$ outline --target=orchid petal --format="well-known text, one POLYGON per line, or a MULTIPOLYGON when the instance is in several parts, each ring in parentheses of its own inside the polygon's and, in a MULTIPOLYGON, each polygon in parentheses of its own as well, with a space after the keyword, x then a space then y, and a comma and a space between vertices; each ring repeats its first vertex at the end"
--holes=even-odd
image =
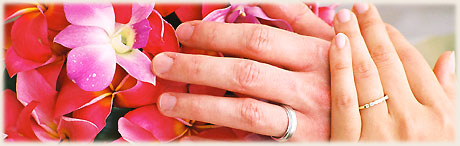
POLYGON ((123 117, 121 117, 118 121, 118 130, 121 135, 122 135, 123 139, 129 142, 140 142, 157 141, 157 140, 150 132, 136 124, 133 123, 127 119, 123 117))
POLYGON ((111 4, 109 3, 99 3, 95 4, 64 4, 64 7, 65 15, 67 19, 71 24, 85 26, 93 26, 102 28, 108 33, 106 34, 111 34, 114 32, 115 22, 115 16, 113 8, 111 4))
POLYGON ((249 23, 258 24, 262 23, 257 19, 257 17, 250 15, 245 16, 237 17, 236 21, 233 23, 249 23))
POLYGON ((47 9, 44 14, 45 15, 47 19, 48 27, 50 29, 60 31, 58 30, 62 30, 67 26, 71 24, 66 20, 66 19, 64 11, 64 8, 62 4, 49 4, 48 6, 47 4, 47 9))
POLYGON ((177 10, 176 8, 175 12, 177 16, 180 20, 181 22, 185 22, 195 20, 199 20, 203 18, 201 14, 201 10, 202 6, 199 4, 186 4, 182 5, 177 10))
MULTIPOLYGON (((236 10, 228 14, 227 15, 225 19, 225 22, 228 23, 234 23, 240 15, 240 14, 242 10, 236 10)), ((232 7, 233 9, 233 6, 232 7)))
POLYGON ((202 4, 202 16, 203 18, 207 16, 210 13, 215 10, 224 8, 228 7, 228 4, 222 3, 218 3, 212 4, 212 3, 210 4, 202 4))
MULTIPOLYGON (((145 106, 136 109, 127 113, 124 117, 125 118, 134 124, 139 126, 153 134, 155 138, 161 141, 170 141, 175 139, 182 134, 186 130, 185 125, 175 119, 171 117, 167 117, 163 115, 158 111, 157 107, 153 105, 145 106)), ((125 136, 122 137, 126 138, 125 136)))
POLYGON ((137 79, 141 81, 150 83, 154 85, 156 84, 155 81, 155 75, 152 73, 151 68, 151 61, 147 56, 137 49, 134 49, 130 51, 132 52, 121 54, 117 54, 117 63, 122 67, 132 76, 137 79))
POLYGON ((113 5, 115 17, 115 21, 119 23, 125 24, 129 23, 132 13, 132 5, 130 4, 118 3, 117 3, 113 4, 113 5))
POLYGON ((254 7, 245 7, 245 13, 246 11, 247 15, 251 15, 259 18, 266 21, 268 23, 261 22, 264 24, 271 24, 279 28, 287 30, 292 32, 293 30, 289 23, 287 23, 287 21, 280 19, 274 19, 267 17, 261 8, 256 6, 252 6, 254 7))
POLYGON ((97 44, 103 44, 110 43, 110 40, 107 34, 102 28, 91 26, 70 25, 63 30, 54 38, 54 42, 58 43, 66 47, 71 48, 81 47, 83 46, 97 44))
POLYGON ((67 72, 69 78, 74 81, 78 86, 84 90, 89 91, 99 91, 109 86, 114 75, 116 66, 116 57, 115 51, 110 44, 103 44, 99 45, 90 45, 76 48, 69 52, 67 62, 67 72))
POLYGON ((138 23, 133 24, 132 26, 134 30, 136 35, 135 36, 135 40, 136 40, 133 45, 133 48, 141 48, 145 47, 148 41, 149 33, 152 29, 149 24, 149 22, 147 19, 143 19, 143 20, 138 22, 138 23))
POLYGON ((69 138, 70 141, 83 141, 92 142, 96 136, 99 132, 100 131, 96 125, 88 121, 80 119, 65 117, 63 116, 60 121, 57 130, 59 131, 61 136, 65 136, 69 138))
POLYGON ((214 11, 210 13, 205 17, 204 16, 203 21, 210 21, 221 22, 225 22, 227 14, 230 12, 231 8, 231 6, 228 7, 223 9, 219 9, 214 11))
POLYGON ((33 112, 36 113, 36 119, 39 124, 49 124, 53 123, 54 107, 57 93, 56 89, 52 87, 42 75, 36 70, 27 71, 18 73, 17 78, 17 88, 16 86, 17 96, 18 100, 24 105, 26 105, 33 101, 36 101, 40 103, 33 112))
POLYGON ((7 89, 3 92, 4 100, 4 125, 5 133, 7 133, 7 134, 15 130, 16 128, 16 123, 20 114, 24 107, 17 99, 16 93, 9 89, 7 89))
POLYGON ((17 55, 23 58, 36 62, 44 63, 53 55, 50 49, 50 45, 48 39, 48 35, 47 31, 48 31, 46 19, 44 15, 38 12, 36 13, 31 13, 23 15, 16 20, 12 27, 11 34, 12 45, 17 55))
POLYGON ((105 127, 107 118, 110 113, 112 105, 112 98, 110 97, 106 97, 92 104, 73 112, 72 113, 72 117, 89 121, 97 126, 99 130, 101 130, 105 127))
POLYGON ((84 91, 83 89, 79 88, 77 84, 73 83, 71 80, 66 77, 64 77, 62 86, 60 91, 56 100, 56 104, 54 116, 55 117, 61 116, 69 113, 83 107, 85 105, 94 103, 110 95, 111 91, 108 89, 106 89, 102 91, 94 92, 84 91))
POLYGON ((134 24, 144 20, 145 19, 150 15, 154 7, 154 2, 150 3, 143 3, 145 4, 137 3, 133 3, 132 6, 132 15, 129 23, 132 24, 134 24))

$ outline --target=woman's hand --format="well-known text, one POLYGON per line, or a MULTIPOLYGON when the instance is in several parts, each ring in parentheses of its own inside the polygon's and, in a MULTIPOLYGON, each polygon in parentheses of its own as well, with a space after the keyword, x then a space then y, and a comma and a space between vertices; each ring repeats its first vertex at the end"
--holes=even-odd
POLYGON ((332 43, 330 50, 331 94, 331 140, 360 141, 405 140, 454 140, 455 108, 455 92, 454 57, 444 57, 440 60, 435 68, 436 76, 419 52, 394 28, 384 24, 379 15, 375 6, 366 4, 355 4, 353 13, 348 10, 341 10, 336 16, 334 23, 335 30, 337 34, 332 43), (358 107, 379 99, 386 95, 390 98, 384 102, 359 111, 358 107))
MULTIPOLYGON (((305 4, 301 3, 297 5, 280 6, 268 5, 261 6, 266 12, 278 14, 275 18, 281 18, 287 20, 294 27, 295 33, 263 25, 253 24, 234 24, 194 21, 181 24, 177 29, 178 38, 181 43, 188 47, 222 52, 249 59, 203 56, 168 52, 159 54, 153 59, 153 70, 156 75, 165 79, 220 88, 291 106, 296 112, 298 121, 297 130, 290 140, 328 140, 330 129, 330 98, 328 56, 330 42, 325 40, 333 38, 333 29, 311 12, 305 4), (313 24, 315 29, 306 29, 313 24)), ((285 110, 278 105, 257 100, 250 97, 243 98, 219 97, 204 95, 177 93, 164 93, 158 100, 159 109, 164 115, 207 122, 270 136, 282 136, 286 130, 288 123, 288 118, 285 110)))

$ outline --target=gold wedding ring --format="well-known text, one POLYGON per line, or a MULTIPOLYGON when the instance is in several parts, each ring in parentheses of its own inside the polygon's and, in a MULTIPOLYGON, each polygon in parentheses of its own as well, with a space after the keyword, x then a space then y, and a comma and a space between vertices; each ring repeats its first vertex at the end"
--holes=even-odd
POLYGON ((366 109, 378 104, 388 99, 388 96, 386 95, 382 97, 367 104, 360 106, 359 105, 359 110, 364 109, 366 109))

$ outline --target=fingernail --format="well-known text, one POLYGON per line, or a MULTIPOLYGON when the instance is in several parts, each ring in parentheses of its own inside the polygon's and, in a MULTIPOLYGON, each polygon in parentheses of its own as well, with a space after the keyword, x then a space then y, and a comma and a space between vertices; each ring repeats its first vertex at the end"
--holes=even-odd
POLYGON ((182 25, 178 26, 177 30, 176 31, 179 40, 186 41, 190 39, 193 33, 195 26, 190 24, 191 23, 183 23, 182 25))
POLYGON ((337 47, 339 48, 343 48, 345 47, 346 39, 346 35, 342 33, 338 33, 336 36, 335 41, 337 47))
POLYGON ((449 58, 449 70, 451 74, 455 74, 455 63, 456 65, 455 60, 455 53, 453 50, 449 58))
POLYGON ((350 15, 349 10, 345 9, 343 9, 339 11, 337 15, 339 22, 343 23, 349 21, 350 19, 350 15))
POLYGON ((160 108, 165 111, 167 111, 172 110, 176 103, 176 97, 169 94, 163 94, 160 98, 160 108))
POLYGON ((170 57, 169 57, 163 53, 156 55, 153 61, 154 66, 153 67, 155 72, 161 74, 167 72, 171 67, 173 63, 173 59, 170 57))
POLYGON ((360 14, 366 12, 368 10, 369 6, 369 4, 365 3, 358 3, 354 5, 355 10, 360 14))

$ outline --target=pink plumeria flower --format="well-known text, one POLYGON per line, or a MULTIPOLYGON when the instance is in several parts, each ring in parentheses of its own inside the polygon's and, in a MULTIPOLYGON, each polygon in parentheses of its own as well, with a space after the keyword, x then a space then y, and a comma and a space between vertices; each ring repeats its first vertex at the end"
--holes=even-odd
POLYGON ((151 60, 137 48, 141 48, 146 45, 151 28, 149 22, 146 18, 150 15, 154 7, 154 3, 142 4, 132 4, 132 15, 130 21, 126 24, 116 23, 114 11, 112 4, 108 3, 99 3, 97 4, 64 4, 64 9, 66 18, 71 24, 62 31, 56 36, 54 41, 64 46, 73 49, 68 53, 67 64, 68 77, 84 90, 89 91, 99 91, 109 86, 115 73, 116 62, 122 67, 132 76, 138 80, 150 83, 155 85, 155 75, 150 71, 151 60))

